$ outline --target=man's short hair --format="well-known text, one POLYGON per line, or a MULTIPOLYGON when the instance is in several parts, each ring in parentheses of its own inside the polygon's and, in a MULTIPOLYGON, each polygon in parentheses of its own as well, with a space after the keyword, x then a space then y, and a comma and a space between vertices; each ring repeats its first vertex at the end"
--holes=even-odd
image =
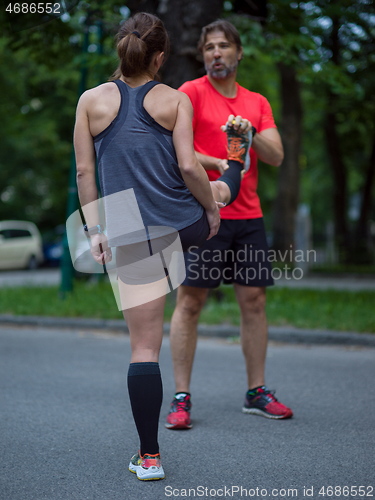
POLYGON ((240 51, 242 47, 240 36, 236 28, 230 22, 223 19, 219 19, 202 28, 201 35, 198 44, 198 49, 201 53, 205 44, 206 40, 208 34, 214 32, 219 31, 224 33, 228 41, 235 44, 240 51))

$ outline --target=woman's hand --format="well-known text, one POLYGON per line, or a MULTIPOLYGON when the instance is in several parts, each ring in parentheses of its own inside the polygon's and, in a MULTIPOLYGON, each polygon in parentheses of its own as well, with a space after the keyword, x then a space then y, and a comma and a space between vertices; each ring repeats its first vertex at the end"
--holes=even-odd
POLYGON ((108 246, 108 241, 106 235, 102 233, 103 234, 96 234, 91 236, 90 240, 91 248, 91 252, 92 256, 97 263, 104 265, 112 260, 112 254, 111 250, 108 246))
POLYGON ((216 164, 217 168, 217 169, 220 173, 220 175, 223 175, 224 171, 228 169, 229 168, 228 161, 227 159, 218 159, 216 164))
POLYGON ((210 228, 210 232, 207 238, 207 240, 211 239, 212 237, 216 235, 219 229, 220 225, 220 219, 219 208, 218 203, 215 203, 215 207, 211 210, 206 210, 206 214, 208 222, 210 228))

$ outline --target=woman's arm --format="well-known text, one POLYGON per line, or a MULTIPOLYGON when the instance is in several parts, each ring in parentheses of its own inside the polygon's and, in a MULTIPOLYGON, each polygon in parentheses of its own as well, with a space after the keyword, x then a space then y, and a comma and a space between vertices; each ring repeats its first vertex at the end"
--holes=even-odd
POLYGON ((219 209, 213 197, 209 181, 206 173, 196 156, 193 145, 193 138, 192 121, 193 111, 191 103, 187 95, 179 91, 179 96, 176 121, 173 130, 173 141, 176 152, 178 163, 181 173, 186 185, 193 195, 205 209, 210 226, 210 234, 208 240, 217 233, 220 223, 219 209))
MULTIPOLYGON (((86 91, 81 97, 78 103, 76 113, 76 119, 74 131, 74 146, 76 162, 78 195, 82 207, 98 199, 98 192, 96 183, 95 168, 95 153, 93 139, 90 132, 89 123, 89 119, 87 109, 90 102, 90 95, 86 91)), ((97 213, 89 213, 85 216, 88 227, 92 227, 98 224, 97 213)))
MULTIPOLYGON (((95 171, 96 167, 95 154, 93 139, 90 132, 89 125, 89 118, 87 110, 91 100, 90 92, 85 92, 81 97, 77 105, 76 120, 74 131, 74 145, 76 162, 78 195, 87 226, 90 228, 100 224, 97 201, 98 199, 98 192, 96 182, 96 175, 95 171)), ((95 260, 99 263, 105 263, 111 260, 111 252, 107 245, 107 237, 103 234, 91 235, 91 252, 95 260)))

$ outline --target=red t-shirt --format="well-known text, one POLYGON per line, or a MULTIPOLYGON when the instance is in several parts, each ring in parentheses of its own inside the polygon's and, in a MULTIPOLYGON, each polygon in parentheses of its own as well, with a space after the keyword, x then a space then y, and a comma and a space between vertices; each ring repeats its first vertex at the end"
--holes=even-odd
MULTIPOLYGON (((219 93, 210 83, 207 76, 185 83, 178 89, 188 95, 194 108, 193 126, 194 134, 194 147, 196 151, 209 156, 223 159, 227 158, 227 143, 226 134, 221 131, 220 126, 225 124, 229 115, 239 115, 249 120, 258 132, 270 128, 276 128, 270 104, 264 96, 246 89, 237 84, 237 96, 233 98, 228 98, 219 93)), ((249 219, 263 217, 257 190, 258 179, 257 156, 255 152, 251 147, 250 152, 251 165, 249 171, 244 175, 238 197, 232 204, 220 210, 222 219, 249 219)), ((216 180, 220 175, 219 171, 210 169, 207 173, 210 180, 216 180)))

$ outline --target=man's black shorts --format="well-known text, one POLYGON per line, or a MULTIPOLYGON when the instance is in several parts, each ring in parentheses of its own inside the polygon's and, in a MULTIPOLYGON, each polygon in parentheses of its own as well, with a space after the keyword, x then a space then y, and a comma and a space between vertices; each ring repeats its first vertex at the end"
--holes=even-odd
POLYGON ((268 258, 269 252, 263 218, 242 220, 222 220, 218 234, 204 243, 202 247, 196 248, 185 254, 186 272, 186 278, 182 285, 204 288, 216 288, 222 283, 236 283, 247 286, 260 287, 270 286, 274 284, 272 276, 272 267, 268 258))

